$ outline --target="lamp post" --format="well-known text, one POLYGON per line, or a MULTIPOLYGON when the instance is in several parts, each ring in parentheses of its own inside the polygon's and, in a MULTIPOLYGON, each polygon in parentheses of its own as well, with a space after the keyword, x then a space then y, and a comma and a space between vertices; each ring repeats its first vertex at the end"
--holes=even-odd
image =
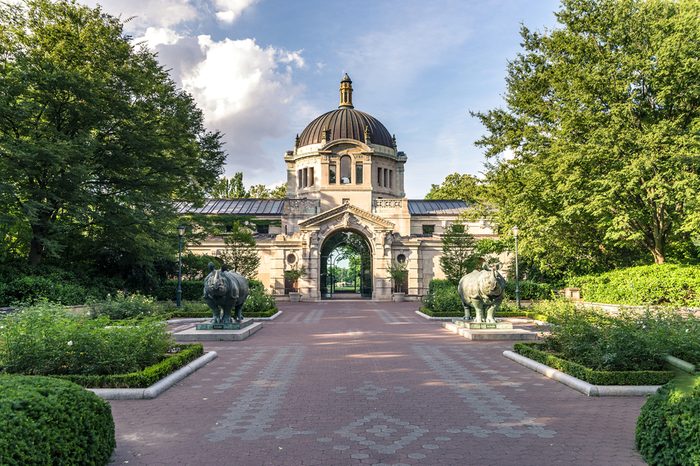
POLYGON ((519 230, 516 224, 512 229, 513 234, 515 242, 515 290, 516 304, 518 309, 522 308, 521 307, 520 298, 519 281, 518 258, 518 234, 519 230))
POLYGON ((178 231, 179 242, 178 243, 178 281, 176 293, 176 307, 181 308, 182 286, 182 259, 181 261, 182 243, 183 239, 186 229, 186 225, 179 225, 177 229, 178 231))

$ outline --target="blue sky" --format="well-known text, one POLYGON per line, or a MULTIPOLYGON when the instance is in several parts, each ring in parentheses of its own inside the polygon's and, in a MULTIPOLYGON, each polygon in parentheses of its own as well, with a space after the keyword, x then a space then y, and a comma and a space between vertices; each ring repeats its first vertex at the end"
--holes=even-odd
MULTIPOLYGON (((193 96, 205 114, 207 127, 225 132, 227 159, 226 174, 243 171, 246 184, 279 184, 285 180, 284 152, 293 148, 294 138, 314 117, 337 107, 339 80, 346 71, 353 80, 355 108, 374 115, 396 136, 399 149, 407 153, 406 190, 409 198, 422 198, 434 183, 439 183, 451 172, 479 174, 483 169, 483 151, 473 145, 484 131, 477 120, 469 116, 469 110, 487 110, 502 105, 507 61, 519 53, 519 25, 538 30, 554 27, 558 1, 543 0, 396 1, 173 0, 108 0, 99 2, 107 12, 129 19, 125 30, 138 41, 158 53, 159 59, 171 72, 173 79, 193 96)), ((95 5, 95 0, 83 0, 86 4, 95 5)))

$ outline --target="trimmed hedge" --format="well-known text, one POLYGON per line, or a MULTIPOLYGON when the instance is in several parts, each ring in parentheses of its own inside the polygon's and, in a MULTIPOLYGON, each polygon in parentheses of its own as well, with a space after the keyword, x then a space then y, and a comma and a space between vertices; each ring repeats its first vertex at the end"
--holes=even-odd
MULTIPOLYGON (((182 280, 181 286, 182 292, 181 298, 184 300, 198 301, 202 299, 203 293, 203 288, 204 284, 203 280, 182 280)), ((175 301, 177 288, 177 280, 166 280, 152 292, 154 298, 159 301, 175 301)))
POLYGON ((93 388, 146 388, 155 383, 199 357, 203 354, 203 346, 199 344, 175 346, 171 351, 178 350, 177 352, 169 353, 163 360, 140 371, 123 374, 101 375, 70 375, 56 376, 56 378, 65 379, 84 387, 93 388))
POLYGON ((587 301, 613 304, 634 305, 672 305, 677 306, 700 307, 700 267, 688 265, 660 264, 625 268, 597 275, 588 275, 573 278, 567 285, 581 288, 583 298, 587 301))
POLYGON ((77 283, 64 280, 54 276, 33 276, 25 275, 10 280, 4 283, 0 282, 0 306, 8 306, 14 303, 19 303, 32 304, 42 299, 66 305, 76 305, 85 303, 90 298, 96 296, 97 293, 77 283))
POLYGON ((678 379, 663 387, 655 394, 649 398, 642 408, 637 423, 635 441, 638 450, 646 462, 651 465, 700 465, 700 376, 692 377, 688 376, 678 379))
POLYGON ((563 359, 547 351, 545 345, 541 343, 517 343, 513 346, 515 352, 538 362, 595 385, 662 385, 668 382, 674 377, 674 373, 670 371, 599 371, 591 369, 580 364, 563 359))
MULTIPOLYGON (((518 310, 509 303, 503 303, 499 309, 495 314, 495 317, 499 318, 508 317, 527 317, 534 318, 543 316, 533 314, 524 309, 518 310)), ((442 313, 433 311, 426 306, 421 306, 420 311, 429 316, 434 317, 447 317, 460 318, 464 317, 464 313, 463 309, 442 313)), ((469 316, 473 317, 473 310, 469 316)), ((537 320, 543 320, 542 318, 537 320)))
POLYGON ((32 376, 0 375, 0 452, 0 464, 11 466, 63 464, 100 465, 107 464, 115 447, 115 428, 109 404, 94 394, 71 382, 46 377, 32 376))

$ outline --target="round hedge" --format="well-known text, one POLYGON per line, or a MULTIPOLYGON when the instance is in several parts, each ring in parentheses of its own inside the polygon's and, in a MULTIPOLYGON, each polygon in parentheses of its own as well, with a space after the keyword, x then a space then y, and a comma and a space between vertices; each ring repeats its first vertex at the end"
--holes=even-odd
POLYGON ((0 375, 0 452, 0 462, 4 465, 102 465, 107 464, 115 446, 115 435, 114 424, 109 404, 91 392, 71 382, 46 377, 30 376, 0 375))
POLYGON ((663 387, 654 395, 650 397, 642 408, 637 422, 636 433, 636 444, 639 451, 646 462, 651 465, 695 465, 700 464, 700 377, 696 377, 693 382, 686 380, 675 380, 663 387))

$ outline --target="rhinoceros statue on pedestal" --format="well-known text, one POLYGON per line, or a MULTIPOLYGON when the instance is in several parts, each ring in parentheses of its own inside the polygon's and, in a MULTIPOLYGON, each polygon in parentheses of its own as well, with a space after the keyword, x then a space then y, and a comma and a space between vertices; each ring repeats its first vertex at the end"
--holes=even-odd
POLYGON ((458 292, 462 301, 465 313, 465 319, 469 319, 470 315, 470 307, 475 308, 475 316, 473 321, 476 323, 484 322, 483 316, 486 309, 486 317, 485 322, 490 323, 495 323, 494 314, 503 299, 505 287, 505 280, 498 270, 501 265, 494 267, 485 266, 483 270, 475 270, 462 277, 458 285, 458 292))
POLYGON ((204 294, 203 298, 212 311, 212 324, 227 324, 232 323, 231 312, 235 308, 235 322, 241 322, 243 318, 242 311, 243 306, 249 294, 249 287, 248 280, 237 272, 221 270, 216 270, 213 264, 210 262, 209 267, 210 272, 204 280, 204 294))

